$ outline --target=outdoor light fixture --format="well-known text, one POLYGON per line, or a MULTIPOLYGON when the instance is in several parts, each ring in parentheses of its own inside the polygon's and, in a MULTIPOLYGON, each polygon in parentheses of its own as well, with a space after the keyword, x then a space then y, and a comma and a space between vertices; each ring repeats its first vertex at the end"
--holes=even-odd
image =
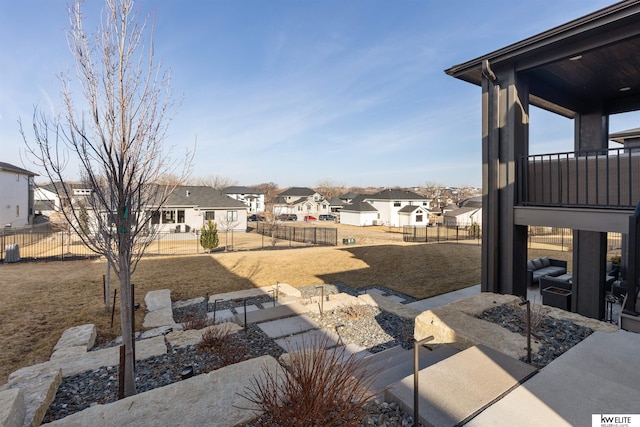
POLYGON ((631 87, 625 86, 627 87, 623 87, 618 90, 621 92, 625 92, 631 90, 631 87))
POLYGON ((570 57, 569 60, 572 61, 580 60, 582 57, 582 55, 575 55, 577 56, 570 57))

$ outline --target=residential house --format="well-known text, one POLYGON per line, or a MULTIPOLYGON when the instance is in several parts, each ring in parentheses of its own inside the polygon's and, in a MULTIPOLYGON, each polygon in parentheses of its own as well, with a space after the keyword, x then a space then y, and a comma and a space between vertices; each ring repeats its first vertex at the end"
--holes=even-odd
POLYGON ((443 222, 444 226, 451 227, 470 227, 475 224, 481 225, 482 219, 482 208, 472 207, 462 207, 453 210, 447 211, 443 214, 444 219, 443 222))
POLYGON ((64 183, 66 188, 62 187, 63 183, 57 182, 44 185, 36 185, 34 192, 34 205, 36 213, 48 216, 50 216, 56 212, 61 212, 63 207, 70 206, 83 200, 86 196, 90 195, 92 191, 87 184, 80 182, 72 182, 64 183))
MULTIPOLYGON (((528 225, 573 228, 573 278, 571 282, 571 311, 601 320, 605 317, 605 282, 608 231, 629 235, 627 251, 623 248, 623 263, 631 267, 625 280, 630 283, 623 313, 638 312, 636 258, 629 260, 630 253, 639 254, 635 236, 631 234, 634 210, 640 199, 640 156, 637 148, 608 149, 610 115, 640 110, 640 57, 637 52, 640 41, 640 1, 622 1, 539 34, 447 69, 449 75, 481 87, 482 121, 483 203, 482 262, 481 291, 518 295, 527 295, 528 225), (529 154, 530 111, 531 105, 574 121, 574 150, 536 155, 529 154)), ((547 121, 530 124, 545 127, 547 121)))
POLYGON ((150 221, 150 225, 157 227, 160 231, 191 232, 201 229, 205 223, 210 220, 214 221, 220 231, 246 231, 247 225, 247 207, 244 203, 226 195, 221 191, 208 186, 178 186, 174 190, 160 211, 155 212, 150 221))
POLYGON ((346 205, 342 208, 340 222, 345 224, 360 225, 385 225, 395 227, 399 227, 403 225, 427 225, 431 200, 414 192, 397 189, 386 189, 374 194, 361 195, 353 199, 351 203, 346 205), (419 212, 415 207, 422 207, 419 212), (375 220, 373 217, 375 211, 375 220))
POLYGON ((24 227, 32 224, 34 216, 34 201, 33 197, 34 185, 34 178, 37 174, 5 162, 0 162, 0 226, 5 227, 24 227))
POLYGON ((248 214, 254 214, 265 210, 265 193, 249 187, 239 186, 231 186, 223 189, 223 193, 230 197, 243 203, 248 207, 248 214))
POLYGON ((320 215, 327 214, 331 212, 329 201, 324 198, 321 194, 312 189, 304 187, 292 187, 278 194, 274 201, 273 208, 273 214, 277 216, 285 214, 293 214, 297 215, 298 220, 303 220, 305 216, 312 216, 316 218, 320 215))

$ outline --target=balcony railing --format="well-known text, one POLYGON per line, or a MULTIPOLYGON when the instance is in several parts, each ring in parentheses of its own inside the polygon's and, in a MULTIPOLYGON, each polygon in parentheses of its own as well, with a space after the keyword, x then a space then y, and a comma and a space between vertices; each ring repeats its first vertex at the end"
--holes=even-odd
POLYGON ((569 207, 624 209, 634 209, 640 199, 640 148, 617 148, 615 149, 533 155, 523 157, 519 166, 519 205, 526 206, 569 207))

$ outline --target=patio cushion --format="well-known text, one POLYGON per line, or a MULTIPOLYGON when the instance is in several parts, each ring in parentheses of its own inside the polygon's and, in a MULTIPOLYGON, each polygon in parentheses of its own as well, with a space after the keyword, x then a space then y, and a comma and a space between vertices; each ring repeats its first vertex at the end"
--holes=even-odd
POLYGON ((540 259, 542 263, 542 267, 549 267, 550 265, 550 261, 548 257, 547 256, 540 258, 540 259))
POLYGON ((543 267, 542 262, 540 258, 537 258, 533 260, 533 263, 536 269, 539 269, 543 267))
POLYGON ((527 269, 532 270, 536 270, 536 268, 532 260, 529 260, 527 263, 527 269))

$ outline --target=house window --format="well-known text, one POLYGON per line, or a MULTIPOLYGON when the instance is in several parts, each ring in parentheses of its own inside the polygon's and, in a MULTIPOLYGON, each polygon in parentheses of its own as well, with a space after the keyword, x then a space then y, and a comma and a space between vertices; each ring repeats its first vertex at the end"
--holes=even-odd
POLYGON ((211 221, 215 220, 215 211, 205 211, 204 216, 205 221, 207 221, 211 220, 211 221))
POLYGON ((150 220, 152 225, 158 225, 160 222, 160 212, 158 211, 154 211, 151 215, 151 220, 150 220))
POLYGON ((178 223, 185 223, 185 211, 183 210, 179 210, 177 211, 178 215, 178 223))
POLYGON ((401 206, 401 202, 399 201, 394 201, 394 207, 399 207, 401 206))
POLYGON ((311 211, 311 205, 306 205, 307 211, 311 211))
POLYGON ((423 204, 423 206, 427 206, 429 204, 425 201, 421 204, 423 204))
POLYGON ((416 216, 416 222, 423 222, 423 215, 421 214, 417 215, 416 216))
POLYGON ((238 220, 238 212, 236 211, 227 211, 227 221, 230 222, 234 222, 238 220))
POLYGON ((173 224, 176 222, 175 215, 175 211, 173 210, 164 210, 166 211, 162 211, 162 223, 165 224, 173 224))
POLYGON ((323 210, 326 210, 327 209, 327 205, 325 204, 323 204, 322 207, 323 210))

